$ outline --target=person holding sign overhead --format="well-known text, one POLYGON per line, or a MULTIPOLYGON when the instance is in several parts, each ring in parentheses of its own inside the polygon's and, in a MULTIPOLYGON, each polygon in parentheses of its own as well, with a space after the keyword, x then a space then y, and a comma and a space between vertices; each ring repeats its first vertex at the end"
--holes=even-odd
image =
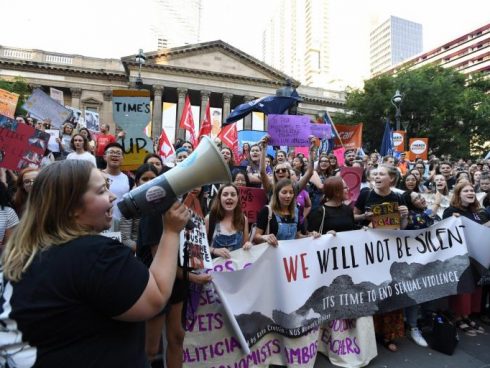
MULTIPOLYGON (((354 207, 354 214, 357 221, 361 221, 376 228, 405 229, 408 224, 408 209, 403 199, 400 195, 393 192, 391 188, 396 182, 398 174, 398 170, 394 167, 382 164, 372 171, 374 186, 372 190, 369 189, 362 191, 354 207)), ((374 318, 376 329, 382 339, 383 345, 392 352, 396 352, 398 347, 394 340, 405 335, 403 311, 401 309, 381 315, 375 315, 374 318)))

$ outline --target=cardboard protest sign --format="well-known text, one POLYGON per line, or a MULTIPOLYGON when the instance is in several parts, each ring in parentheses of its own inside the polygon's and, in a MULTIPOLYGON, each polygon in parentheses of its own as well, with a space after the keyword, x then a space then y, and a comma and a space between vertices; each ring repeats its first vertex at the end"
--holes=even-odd
POLYGON ((55 140, 60 137, 60 130, 54 129, 48 129, 50 130, 45 130, 45 133, 49 134, 48 147, 48 149, 52 152, 60 152, 60 146, 58 142, 55 140))
POLYGON ((257 219, 258 212, 267 204, 267 196, 264 190, 260 188, 244 187, 239 187, 240 202, 241 202, 242 211, 246 216, 249 223, 256 223, 257 219))
POLYGON ((362 182, 363 168, 341 166, 340 170, 340 174, 349 189, 350 199, 355 202, 359 196, 360 190, 361 180, 362 182))
MULTIPOLYGON (((234 332, 245 353, 250 355, 271 332, 287 337, 297 337, 306 336, 327 321, 365 316, 392 311, 450 295, 473 291, 475 284, 471 270, 469 257, 477 257, 485 268, 489 266, 483 258, 472 252, 467 240, 470 236, 459 218, 452 217, 423 230, 360 230, 340 232, 335 236, 325 235, 317 239, 308 238, 278 242, 279 246, 264 252, 252 265, 238 272, 214 272, 213 282, 232 325, 238 326, 234 332)), ((480 225, 478 230, 482 237, 490 235, 490 229, 480 225)))
POLYGON ((10 119, 4 116, 0 116, 0 166, 12 170, 20 170, 29 167, 38 167, 46 149, 49 138, 49 134, 36 129, 26 124, 18 123, 13 119, 10 119))
POLYGON ((84 115, 84 123, 88 130, 92 131, 93 132, 100 132, 100 128, 99 115, 98 113, 93 111, 85 110, 84 115))
POLYGON ((149 153, 153 153, 153 142, 145 133, 145 129, 151 118, 150 91, 146 90, 112 90, 113 100, 113 118, 115 122, 126 134, 122 143, 124 148, 125 158, 122 166, 124 170, 131 170, 135 169, 142 163, 145 156, 149 153))
POLYGON ((186 228, 180 232, 180 264, 184 266, 185 260, 185 252, 188 252, 188 261, 187 266, 192 269, 198 270, 205 269, 212 269, 212 265, 204 219, 192 211, 192 214, 190 220, 195 226, 191 229, 186 228))
POLYGON ((50 97, 54 100, 58 102, 60 104, 64 106, 64 96, 63 91, 50 87, 50 97))
POLYGON ((427 160, 428 156, 428 152, 429 144, 428 146, 429 139, 427 138, 410 138, 409 143, 409 159, 410 161, 414 161, 419 158, 424 159, 422 160, 427 160))
POLYGON ((6 91, 7 90, 0 89, 0 115, 6 116, 6 117, 14 119, 15 117, 15 112, 19 96, 18 94, 6 91))
POLYGON ((72 111, 72 114, 71 118, 66 121, 70 123, 74 126, 77 126, 79 123, 85 127, 85 121, 82 115, 82 111, 79 109, 74 107, 68 106, 64 106, 68 109, 72 111))
POLYGON ((339 135, 340 136, 335 138, 335 149, 342 147, 342 143, 346 150, 360 148, 362 147, 362 137, 363 123, 353 125, 348 125, 336 124, 335 126, 339 135))
POLYGON ((58 102, 54 100, 40 89, 34 89, 33 93, 22 107, 31 114, 39 119, 50 119, 52 127, 56 128, 60 128, 63 123, 71 118, 72 111, 59 104, 58 102))
POLYGON ((401 223, 401 217, 398 208, 398 202, 384 202, 386 203, 376 204, 371 206, 371 212, 373 212, 372 221, 371 221, 373 228, 396 229, 400 229, 401 223))
POLYGON ((405 148, 406 132, 404 131, 398 131, 398 130, 393 132, 393 141, 394 151, 397 152, 404 152, 405 150, 404 146, 405 148))
POLYGON ((309 116, 295 115, 276 115, 272 114, 268 116, 268 131, 271 138, 270 144, 275 145, 282 145, 298 147, 310 146, 309 137, 311 135, 321 139, 326 139, 331 137, 331 126, 327 124, 311 124, 309 116))

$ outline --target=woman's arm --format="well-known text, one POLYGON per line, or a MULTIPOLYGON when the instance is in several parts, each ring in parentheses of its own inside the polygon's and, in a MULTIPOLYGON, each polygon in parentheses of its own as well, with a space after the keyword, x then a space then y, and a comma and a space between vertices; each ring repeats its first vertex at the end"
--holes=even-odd
POLYGON ((243 243, 242 245, 243 249, 247 250, 251 248, 253 245, 254 244, 250 241, 249 226, 247 217, 244 214, 244 221, 245 219, 243 234, 243 243))
POLYGON ((298 193, 303 189, 304 189, 312 176, 314 171, 313 169, 314 165, 315 151, 316 146, 315 145, 315 141, 316 137, 310 136, 310 140, 309 157, 307 170, 303 176, 301 178, 298 183, 298 193))
POLYGON ((323 188, 323 184, 320 178, 320 177, 316 171, 314 171, 311 178, 310 179, 310 183, 312 183, 317 189, 322 190, 323 188))
POLYGON ((264 242, 266 242, 273 246, 277 246, 278 242, 274 234, 263 235, 264 231, 260 228, 256 228, 256 230, 254 238, 254 243, 256 244, 260 244, 264 242))
POLYGON ((261 148, 260 165, 260 177, 262 185, 266 192, 268 192, 272 190, 273 183, 273 179, 272 179, 267 175, 266 170, 266 165, 265 161, 267 145, 270 139, 271 138, 267 135, 260 140, 259 144, 261 148))
POLYGON ((165 214, 163 221, 165 225, 157 250, 149 271, 150 273, 148 282, 146 287, 142 294, 133 306, 132 306, 125 312, 114 318, 126 321, 140 321, 148 319, 160 312, 167 303, 171 294, 177 270, 177 261, 180 239, 180 232, 190 218, 190 214, 187 208, 179 202, 175 202, 172 206, 165 214))

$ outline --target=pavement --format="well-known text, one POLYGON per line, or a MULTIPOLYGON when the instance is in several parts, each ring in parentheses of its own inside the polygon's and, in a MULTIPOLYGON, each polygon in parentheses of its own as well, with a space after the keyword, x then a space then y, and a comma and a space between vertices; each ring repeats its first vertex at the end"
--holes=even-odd
MULTIPOLYGON (((420 347, 407 338, 397 340, 399 349, 396 353, 392 353, 382 346, 378 344, 378 356, 366 367, 373 368, 490 368, 490 326, 483 325, 486 329, 486 333, 471 337, 467 336, 463 333, 459 333, 460 340, 453 355, 451 356, 443 354, 429 348, 420 347)), ((319 353, 314 368, 322 368, 337 367, 330 363, 325 356, 319 353)), ((424 331, 424 336, 429 332, 424 331)))

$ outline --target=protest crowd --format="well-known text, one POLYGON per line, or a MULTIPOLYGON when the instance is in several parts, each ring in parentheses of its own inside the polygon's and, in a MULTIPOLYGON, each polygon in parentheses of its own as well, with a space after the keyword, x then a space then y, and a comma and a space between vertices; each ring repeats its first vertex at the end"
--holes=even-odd
MULTIPOLYGON (((110 367, 181 367, 184 363, 185 321, 189 312, 188 288, 202 287, 212 281, 213 273, 190 272, 178 263, 179 235, 192 214, 203 219, 209 252, 213 259, 229 259, 237 249, 248 251, 260 243, 278 247, 281 241, 311 237, 316 239, 326 234, 333 236, 345 231, 386 227, 403 230, 425 229, 446 218, 463 216, 479 224, 490 226, 490 160, 470 160, 432 155, 426 160, 409 161, 404 152, 397 157, 354 149, 345 149, 342 157, 322 150, 316 138, 311 137, 307 154, 274 147, 270 156, 270 138, 267 134, 257 142, 243 144, 238 151, 217 139, 216 143, 230 171, 232 182, 195 188, 163 214, 126 218, 116 206, 125 194, 181 164, 191 155, 197 142, 177 139, 174 155, 161 157, 161 145, 155 144, 155 152, 147 155, 136 170, 123 171, 125 132, 111 132, 109 124, 101 123, 99 133, 66 122, 60 129, 57 151, 46 150, 38 165, 29 165, 19 170, 0 168, 1 227, 0 232, 4 284, 2 303, 9 302, 12 310, 0 309, 2 328, 20 332, 12 345, 19 349, 0 354, 0 361, 7 367, 105 366, 110 367), (242 206, 241 193, 248 188, 262 192, 263 202, 252 218, 242 206), (393 207, 399 222, 386 224, 377 220, 377 210, 387 204, 393 207), (346 172, 358 174, 359 182, 354 189, 343 179, 346 172), (103 231, 120 234, 120 240, 98 235, 103 231)), ((429 346, 421 331, 431 324, 434 313, 443 313, 461 333, 474 338, 490 327, 489 286, 478 286, 473 293, 464 293, 373 316, 364 328, 373 330, 379 345, 396 354, 400 343, 414 343, 425 349, 429 346)), ((17 116, 16 123, 29 125, 41 131, 51 128, 50 121, 17 116)))

